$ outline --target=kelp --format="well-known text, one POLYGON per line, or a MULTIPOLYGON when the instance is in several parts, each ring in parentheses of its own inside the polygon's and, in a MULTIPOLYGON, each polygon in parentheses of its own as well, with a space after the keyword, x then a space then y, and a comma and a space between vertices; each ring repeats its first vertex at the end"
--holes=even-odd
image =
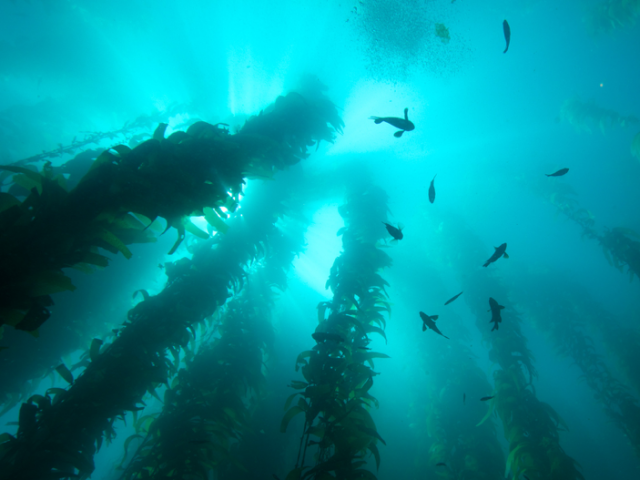
MULTIPOLYGON (((265 252, 267 236, 273 231, 277 216, 260 214, 260 205, 254 205, 258 212, 256 223, 249 224, 245 218, 248 212, 236 218, 227 234, 203 242, 200 248, 195 248, 193 260, 183 259, 166 268, 167 285, 163 291, 139 303, 129 312, 127 321, 111 344, 103 345, 98 356, 74 382, 70 388, 57 394, 55 400, 25 403, 27 423, 19 426, 17 435, 3 435, 0 458, 0 478, 13 478, 18 474, 29 478, 64 477, 77 469, 80 476, 87 477, 94 470, 93 455, 104 439, 110 440, 115 434, 113 423, 130 412, 143 410, 143 397, 148 392, 152 394, 159 385, 167 385, 170 377, 177 370, 176 360, 167 357, 167 353, 186 349, 195 334, 194 326, 209 317, 235 293, 243 288, 245 273, 244 268, 265 252)), ((299 159, 300 145, 311 145, 319 139, 316 134, 326 137, 326 130, 317 131, 320 119, 310 100, 301 105, 296 96, 296 106, 290 118, 286 116, 287 100, 262 116, 261 123, 268 126, 268 116, 275 112, 276 123, 282 128, 295 124, 295 131, 289 136, 282 134, 280 142, 269 138, 269 128, 260 135, 259 129, 236 140, 247 148, 233 147, 228 142, 220 141, 220 133, 216 127, 202 123, 194 124, 187 135, 208 139, 211 149, 192 151, 187 163, 205 163, 218 148, 229 149, 238 156, 250 159, 240 166, 248 172, 255 169, 271 171, 296 163, 299 159), (300 116, 310 110, 315 120, 310 130, 300 130, 300 116)), ((274 181, 262 186, 279 206, 280 190, 274 181)), ((225 163, 229 158, 224 156, 221 166, 226 165, 235 173, 237 166, 225 163)), ((159 139, 147 147, 158 152, 159 139)), ((161 155, 149 157, 152 163, 163 160, 161 155)), ((183 198, 187 204, 194 201, 197 195, 183 198)), ((107 171, 118 168, 107 161, 107 171)), ((242 205, 248 210, 247 197, 242 205)))
POLYGON ((569 357, 582 372, 581 377, 589 387, 611 421, 619 428, 635 450, 636 454, 640 455, 640 404, 626 387, 614 377, 612 372, 597 351, 594 343, 585 330, 589 321, 603 326, 599 330, 606 335, 612 349, 623 349, 615 354, 620 358, 628 371, 637 370, 638 350, 637 335, 621 336, 621 328, 610 315, 603 315, 590 299, 589 295, 585 292, 580 295, 572 295, 568 293, 576 288, 568 281, 562 282, 562 290, 559 291, 543 279, 534 283, 538 286, 540 298, 545 298, 544 302, 532 302, 528 292, 516 292, 516 298, 520 306, 527 309, 527 318, 533 322, 535 326, 546 334, 555 345, 557 351, 564 356, 569 357), (629 356, 629 350, 635 347, 635 355, 629 356), (610 329, 615 333, 613 335, 605 333, 610 329))
POLYGON ((604 0, 589 9, 586 18, 587 28, 590 34, 594 35, 614 33, 614 31, 629 27, 634 26, 640 13, 640 0, 604 0))
POLYGON ((606 129, 616 126, 622 128, 632 124, 636 124, 640 122, 638 118, 632 115, 624 116, 613 110, 604 108, 598 105, 593 101, 583 101, 578 98, 573 98, 565 101, 560 110, 560 120, 568 122, 571 125, 578 131, 584 131, 591 133, 591 126, 596 125, 604 135, 606 129))
POLYGON ((428 398, 423 401, 424 407, 426 431, 433 441, 428 451, 428 469, 437 479, 450 480, 462 478, 468 480, 503 480, 505 459, 496 435, 495 425, 492 420, 477 422, 487 413, 492 411, 492 407, 477 401, 479 395, 492 389, 484 373, 473 360, 471 351, 461 343, 455 340, 451 342, 433 342, 422 360, 424 366, 430 373, 428 385, 428 398))
POLYGON ((582 237, 598 241, 608 263, 624 273, 626 267, 630 280, 635 276, 640 278, 640 234, 628 228, 622 227, 615 227, 611 229, 604 227, 600 232, 596 225, 595 218, 589 210, 582 208, 575 197, 575 193, 572 188, 562 184, 548 185, 539 184, 534 189, 538 194, 549 199, 550 203, 556 207, 558 211, 580 226, 582 230, 582 237))
POLYGON ((68 192, 58 176, 54 177, 46 164, 41 175, 23 167, 0 167, 15 174, 13 178, 31 192, 22 202, 6 193, 0 203, 0 248, 2 252, 0 259, 0 324, 8 324, 22 330, 35 331, 50 315, 48 308, 53 304, 52 293, 76 288, 61 269, 79 265, 106 265, 108 260, 97 252, 98 248, 130 257, 128 244, 152 241, 147 228, 152 220, 162 218, 178 232, 178 239, 169 253, 173 253, 185 237, 186 229, 193 231, 188 216, 206 216, 218 231, 226 218, 223 209, 234 212, 246 177, 272 177, 277 170, 290 166, 307 157, 307 147, 323 140, 333 142, 335 131, 328 121, 335 122, 335 111, 327 117, 327 101, 315 103, 294 92, 280 98, 265 112, 250 118, 237 134, 231 135, 228 130, 202 122, 193 123, 186 131, 177 131, 165 138, 166 124, 160 124, 151 138, 132 149, 122 144, 103 152, 77 186, 68 192), (206 207, 217 213, 205 215, 206 207), (146 219, 144 224, 136 218, 146 219))
POLYGON ((382 313, 391 310, 385 289, 387 282, 376 272, 391 265, 390 257, 377 248, 377 244, 384 236, 383 221, 387 213, 387 196, 382 190, 366 183, 352 189, 339 211, 346 225, 338 233, 343 239, 343 251, 333 264, 327 284, 334 294, 333 299, 318 305, 318 326, 315 333, 333 336, 325 339, 319 335, 315 346, 299 355, 296 361, 296 369, 301 371, 304 380, 292 381, 291 386, 298 391, 290 396, 285 406, 286 412, 281 423, 281 430, 286 431, 289 422, 299 414, 304 414, 304 423, 296 465, 288 474, 287 479, 375 479, 375 475, 365 468, 367 454, 373 456, 378 467, 380 462, 379 442, 384 443, 368 410, 379 402, 369 392, 375 380, 374 359, 387 358, 385 354, 364 349, 370 340, 369 335, 375 333, 385 338, 384 329, 386 321, 382 313), (305 465, 308 449, 313 451, 314 466, 305 465))
POLYGON ((476 317, 478 326, 484 341, 490 345, 489 358, 501 367, 494 374, 495 390, 491 401, 503 424, 505 437, 509 443, 509 455, 507 461, 507 471, 516 479, 525 474, 530 478, 584 479, 583 475, 578 471, 576 461, 566 454, 560 445, 559 430, 566 428, 563 421, 551 406, 537 399, 532 379, 536 374, 531 353, 528 349, 520 328, 521 318, 512 306, 502 312, 503 321, 498 331, 491 332, 486 314, 489 296, 494 296, 505 304, 508 297, 506 290, 491 273, 483 271, 469 278, 464 286, 465 300, 476 317))

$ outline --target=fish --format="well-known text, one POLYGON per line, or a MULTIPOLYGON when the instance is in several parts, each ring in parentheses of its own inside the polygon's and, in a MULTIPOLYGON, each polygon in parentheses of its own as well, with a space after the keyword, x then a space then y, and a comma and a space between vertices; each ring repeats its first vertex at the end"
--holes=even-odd
POLYGON ((495 251, 491 257, 487 260, 483 266, 486 267, 491 263, 497 261, 500 257, 504 256, 504 258, 508 259, 509 257, 507 253, 506 252, 507 245, 508 244, 504 243, 498 247, 494 247, 495 251))
POLYGON ((422 331, 426 331, 428 327, 436 333, 444 337, 445 338, 450 339, 441 333, 434 322, 438 319, 438 315, 434 315, 430 316, 422 312, 419 312, 421 318, 423 322, 422 331))
POLYGON ((403 239, 403 234, 401 230, 400 229, 393 226, 384 222, 381 222, 385 225, 388 232, 394 239, 395 240, 399 240, 403 239))
POLYGON ((492 399, 496 396, 485 396, 480 399, 480 401, 487 401, 492 399))
POLYGON ((373 120, 375 124, 379 124, 385 122, 395 127, 401 129, 393 135, 397 138, 400 138, 405 131, 411 131, 415 129, 415 125, 408 119, 408 108, 404 108, 404 118, 392 117, 378 117, 374 116, 368 117, 373 120))
POLYGON ((463 292, 460 292, 460 293, 451 298, 447 301, 445 302, 445 306, 454 301, 461 295, 462 295, 463 292))
POLYGON ((510 27, 506 19, 503 22, 503 27, 504 35, 506 42, 506 47, 503 53, 505 53, 508 51, 510 43, 510 38, 511 34, 510 27))
POLYGON ((332 333, 316 332, 311 335, 313 339, 319 343, 323 343, 326 341, 333 341, 337 343, 344 342, 344 338, 338 334, 332 333))
POLYGON ((491 317, 490 323, 495 323, 491 331, 498 330, 500 325, 498 324, 502 322, 501 315, 501 310, 506 307, 499 305, 497 301, 490 297, 489 300, 490 310, 492 314, 492 319, 491 317))
POLYGON ((548 177, 557 177, 565 175, 569 170, 569 168, 563 168, 551 174, 544 174, 548 177))
POLYGON ((358 348, 356 349, 365 350, 365 351, 372 350, 370 349, 372 348, 363 346, 359 346, 355 348, 358 348))
POLYGON ((466 393, 463 393, 463 405, 467 404, 466 403, 466 393))
POLYGON ((428 189, 429 202, 433 204, 435 200, 435 196, 436 194, 434 185, 434 181, 436 177, 437 173, 433 178, 430 184, 429 191, 428 189))
POLYGON ((435 465, 437 467, 442 466, 446 467, 447 466, 446 463, 442 462, 440 462, 435 465))

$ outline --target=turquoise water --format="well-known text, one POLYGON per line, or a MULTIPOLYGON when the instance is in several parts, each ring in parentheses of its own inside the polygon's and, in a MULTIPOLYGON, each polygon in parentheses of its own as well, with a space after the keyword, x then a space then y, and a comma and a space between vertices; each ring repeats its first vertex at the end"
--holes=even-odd
MULTIPOLYGON (((45 159, 31 157, 81 142, 84 146, 47 158, 57 168, 88 147, 100 151, 122 143, 133 146, 149 137, 161 121, 168 124, 167 136, 199 120, 228 124, 232 135, 280 95, 298 88, 301 78, 320 80, 345 124, 333 143, 309 146, 310 157, 268 181, 248 180, 239 208, 272 182, 291 189, 304 221, 304 244, 287 273, 287 285, 269 307, 275 337, 263 351, 264 392, 244 397, 252 416, 228 449, 243 467, 208 468, 208 478, 284 478, 295 467, 303 421, 298 415, 283 434, 279 430, 292 380, 303 380, 294 367, 298 355, 316 344, 311 336, 318 324, 317 303, 330 301, 335 292, 325 286, 336 257, 346 249, 336 232, 345 225, 338 209, 354 191, 374 185, 386 194, 388 213, 370 219, 379 230, 378 246, 393 262, 378 273, 386 280, 391 314, 386 313, 386 340, 372 333, 370 348, 391 358, 376 360, 370 412, 381 439, 379 469, 370 450, 362 451, 367 468, 379 479, 412 478, 577 478, 573 476, 551 476, 547 453, 559 445, 586 479, 639 478, 640 426, 640 330, 639 259, 628 252, 639 246, 640 114, 640 2, 615 0, 489 2, 393 0, 275 2, 15 1, 0 3, 0 164, 31 165, 41 171, 45 159), (510 397, 496 387, 496 373, 505 368, 491 351, 516 323, 536 372, 526 389, 563 419, 551 444, 533 429, 511 433, 498 406, 510 397), (368 117, 402 117, 405 108, 416 129, 395 138, 397 129, 385 123, 377 125, 368 117), (514 435, 537 452, 543 457, 510 462, 514 435), (490 332, 489 295, 505 306, 499 331, 490 332), (438 316, 438 327, 449 340, 421 328, 419 311, 438 316), (473 448, 495 444, 494 460, 477 463, 473 448), (403 225, 404 239, 393 243, 380 222, 403 225), (611 231, 621 235, 629 249, 602 249, 611 231), (506 241, 508 257, 482 268, 495 248, 506 241), (510 49, 505 54, 504 19, 511 29, 510 49), (428 202, 428 187, 435 175, 436 202, 428 202), (445 307, 444 302, 462 290, 460 298, 445 307), (544 176, 568 167, 565 176, 544 176), (476 428, 494 404, 497 410, 476 428), (469 440, 479 430, 487 437, 469 440)), ((19 404, 51 387, 69 386, 51 370, 60 363, 75 365, 94 337, 106 339, 142 298, 131 294, 141 288, 156 296, 166 286, 165 263, 193 257, 199 239, 190 235, 173 256, 166 255, 176 241, 173 229, 153 244, 131 245, 132 259, 112 253, 109 267, 92 275, 70 272, 76 291, 55 293, 51 315, 36 338, 7 327, 0 342, 4 407, 3 423, 18 421, 19 404)), ((129 412, 126 423, 116 420, 114 441, 99 450, 91 479, 120 479, 124 440, 134 433, 129 412)), ((162 411, 162 403, 147 394, 145 413, 162 411)), ((315 465, 313 445, 306 456, 306 467, 315 465)), ((2 192, 11 189, 11 178, 3 177, 2 192)), ((16 425, 1 428, 15 436, 16 425)), ((205 219, 192 220, 206 230, 205 219)))

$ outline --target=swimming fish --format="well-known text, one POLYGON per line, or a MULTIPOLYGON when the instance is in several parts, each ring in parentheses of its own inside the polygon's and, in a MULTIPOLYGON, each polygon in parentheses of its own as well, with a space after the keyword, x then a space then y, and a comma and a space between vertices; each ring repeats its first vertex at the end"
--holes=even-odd
POLYGON ((434 321, 438 319, 438 315, 434 315, 430 316, 422 312, 419 312, 421 318, 423 322, 422 331, 426 331, 428 327, 436 333, 448 339, 448 337, 444 336, 439 330, 436 325, 434 321))
POLYGON ((403 239, 403 234, 401 230, 400 229, 393 226, 384 222, 381 222, 385 225, 388 232, 394 239, 395 240, 399 240, 403 239))
POLYGON ((435 192, 434 181, 436 176, 434 174, 434 176, 430 184, 429 190, 428 192, 430 204, 431 203, 433 204, 435 200, 435 192))
POLYGON ((506 251, 507 244, 503 243, 498 247, 494 247, 495 251, 491 257, 487 260, 483 266, 486 267, 491 263, 495 262, 496 261, 501 257, 504 255, 504 258, 508 259, 509 257, 506 251))
POLYGON ((503 22, 503 27, 504 35, 506 42, 506 47, 503 53, 506 53, 508 50, 510 42, 510 38, 511 34, 510 27, 506 19, 503 22))
POLYGON ((557 177, 565 175, 569 170, 568 168, 563 168, 551 174, 545 174, 546 176, 551 177, 557 177))
POLYGON ((463 393, 463 405, 467 404, 466 403, 466 393, 463 393))
POLYGON ((480 401, 487 401, 494 398, 496 396, 485 396, 480 399, 480 401))
POLYGON ((447 466, 446 463, 442 462, 440 462, 435 465, 437 467, 442 466, 446 467, 447 466))
POLYGON ((379 124, 385 122, 400 129, 398 132, 394 133, 395 138, 400 138, 405 131, 410 131, 414 130, 415 126, 408 118, 408 108, 404 108, 404 119, 396 117, 380 117, 372 116, 368 118, 373 119, 375 124, 379 124))
POLYGON ((490 297, 489 301, 490 309, 492 316, 490 323, 495 323, 491 331, 498 330, 499 328, 499 324, 502 321, 501 316, 501 310, 506 307, 499 305, 497 301, 490 297))
POLYGON ((445 306, 457 299, 463 292, 460 292, 460 293, 456 295, 444 303, 445 306))

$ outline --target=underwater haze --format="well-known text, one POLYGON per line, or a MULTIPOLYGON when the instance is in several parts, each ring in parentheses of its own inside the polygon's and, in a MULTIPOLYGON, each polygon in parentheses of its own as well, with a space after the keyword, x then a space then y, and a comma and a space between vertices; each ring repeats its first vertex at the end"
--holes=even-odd
POLYGON ((553 480, 640 479, 640 0, 487 0, 313 0, 291 1, 3 0, 0 9, 0 480, 80 479, 289 480, 553 480))

